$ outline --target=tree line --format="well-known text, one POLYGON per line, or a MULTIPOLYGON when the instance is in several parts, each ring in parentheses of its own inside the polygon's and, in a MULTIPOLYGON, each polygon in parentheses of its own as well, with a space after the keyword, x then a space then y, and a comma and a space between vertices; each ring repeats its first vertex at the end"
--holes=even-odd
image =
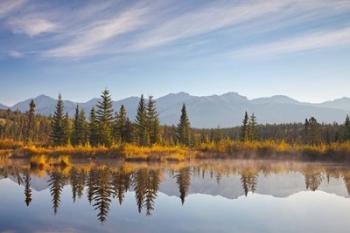
POLYGON ((167 145, 197 145, 201 143, 213 143, 225 140, 237 140, 248 142, 259 140, 270 140, 279 141, 283 140, 289 143, 315 144, 350 141, 350 120, 348 115, 343 124, 320 124, 315 117, 310 117, 303 123, 277 124, 258 124, 256 114, 244 114, 241 126, 230 128, 198 129, 191 127, 185 104, 182 106, 179 124, 170 126, 160 125, 159 117, 156 106, 156 102, 151 95, 147 100, 141 95, 137 110, 136 118, 131 121, 123 104, 115 114, 112 104, 111 94, 108 90, 104 90, 97 105, 92 108, 88 114, 77 105, 73 119, 64 110, 64 105, 61 94, 59 96, 53 116, 47 117, 36 114, 36 105, 33 99, 30 103, 28 111, 24 114, 17 111, 0 111, 0 139, 12 139, 29 143, 51 144, 56 146, 73 145, 89 145, 94 146, 101 145, 110 146, 114 143, 133 143, 142 146, 151 146, 156 144, 167 145))
MULTIPOLYGON (((49 142, 53 145, 57 146, 72 145, 86 145, 97 146, 99 145, 110 146, 114 143, 135 143, 141 146, 151 146, 157 144, 164 144, 163 137, 163 128, 161 127, 155 101, 151 95, 147 101, 142 94, 138 106, 136 118, 133 123, 129 118, 123 104, 117 113, 114 113, 111 96, 110 92, 107 89, 102 92, 100 100, 96 106, 92 108, 88 117, 83 110, 76 106, 74 118, 72 120, 68 114, 64 112, 64 105, 61 94, 59 95, 55 111, 50 120, 49 142)), ((172 135, 172 140, 175 144, 190 145, 190 130, 191 132, 190 122, 188 118, 185 104, 183 104, 181 111, 181 116, 175 132, 172 135)), ((25 127, 27 132, 23 137, 25 141, 31 141, 33 138, 32 133, 35 127, 35 104, 32 100, 26 119, 27 118, 25 127)))

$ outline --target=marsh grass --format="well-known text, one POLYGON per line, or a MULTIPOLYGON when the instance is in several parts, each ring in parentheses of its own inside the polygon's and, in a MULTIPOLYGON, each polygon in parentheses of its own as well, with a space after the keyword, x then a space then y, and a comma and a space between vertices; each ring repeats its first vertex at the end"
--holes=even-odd
POLYGON ((42 161, 41 155, 47 155, 56 158, 62 155, 69 157, 88 158, 115 158, 133 161, 184 161, 196 158, 290 158, 324 159, 329 160, 346 160, 350 161, 350 142, 313 145, 297 144, 291 144, 284 141, 260 141, 244 142, 229 140, 223 140, 216 143, 204 143, 191 147, 155 145, 148 147, 143 147, 132 144, 115 144, 110 147, 101 146, 93 147, 89 145, 69 146, 48 147, 33 145, 26 145, 12 141, 0 141, 0 148, 7 148, 5 149, 0 149, 0 155, 5 155, 14 154, 19 157, 34 157, 35 164, 48 163, 52 163, 56 164, 58 162, 42 161))

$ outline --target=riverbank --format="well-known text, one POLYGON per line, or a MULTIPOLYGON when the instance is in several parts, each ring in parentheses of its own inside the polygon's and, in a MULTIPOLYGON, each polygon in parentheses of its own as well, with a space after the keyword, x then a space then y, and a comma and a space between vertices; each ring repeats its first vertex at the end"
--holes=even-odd
POLYGON ((184 161, 193 159, 238 158, 276 158, 322 160, 339 161, 350 162, 350 142, 336 143, 315 145, 295 144, 289 144, 283 141, 279 142, 273 141, 264 141, 244 142, 228 140, 224 140, 216 143, 204 143, 190 147, 180 146, 172 146, 156 145, 148 147, 143 147, 132 144, 117 144, 110 147, 101 146, 93 147, 88 145, 72 146, 71 145, 54 147, 50 146, 34 145, 25 145, 24 143, 12 141, 0 141, 0 156, 19 158, 43 155, 55 157, 62 156, 85 158, 93 158, 102 157, 122 159, 128 161, 184 161))

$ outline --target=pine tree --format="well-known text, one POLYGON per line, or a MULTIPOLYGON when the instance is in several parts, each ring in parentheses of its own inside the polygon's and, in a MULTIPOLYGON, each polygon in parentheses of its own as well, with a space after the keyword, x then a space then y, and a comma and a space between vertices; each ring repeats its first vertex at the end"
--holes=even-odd
POLYGON ((79 113, 79 118, 78 116, 79 122, 79 126, 80 130, 79 134, 80 144, 85 145, 88 141, 88 123, 87 123, 85 114, 84 110, 81 110, 79 113))
POLYGON ((150 96, 148 101, 147 110, 147 123, 149 130, 150 144, 152 144, 152 145, 160 142, 160 124, 158 114, 156 108, 156 104, 152 96, 150 96))
POLYGON ((186 106, 187 105, 183 104, 181 111, 180 121, 177 127, 177 138, 179 143, 183 145, 190 145, 190 124, 189 119, 187 115, 186 106))
POLYGON ((98 145, 98 124, 96 116, 95 108, 92 108, 90 114, 89 134, 89 139, 90 145, 94 146, 98 145))
POLYGON ((85 114, 83 110, 79 111, 79 107, 77 104, 74 120, 73 126, 74 124, 72 135, 72 143, 73 145, 77 145, 86 144, 87 142, 87 138, 88 134, 87 129, 87 124, 85 114))
POLYGON ((98 102, 97 109, 97 118, 99 131, 98 136, 98 141, 99 143, 104 145, 109 146, 112 144, 112 134, 113 110, 111 96, 108 90, 106 88, 102 93, 101 97, 101 101, 98 102))
POLYGON ((63 145, 65 144, 64 140, 65 136, 64 127, 64 106, 61 95, 59 95, 57 103, 55 112, 53 118, 52 123, 52 127, 51 140, 53 144, 54 145, 58 146, 59 145, 63 145))
POLYGON ((257 138, 257 125, 256 118, 254 114, 254 112, 249 119, 248 124, 248 136, 250 141, 255 141, 257 138))
POLYGON ((33 141, 34 137, 35 127, 36 122, 35 121, 35 110, 36 106, 34 100, 31 100, 30 104, 29 105, 29 110, 27 113, 27 123, 26 127, 25 140, 26 142, 33 141))
POLYGON ((350 120, 349 115, 347 115, 345 120, 344 127, 344 139, 345 141, 349 141, 350 139, 350 120))
POLYGON ((136 137, 137 135, 138 144, 142 146, 147 146, 149 143, 149 138, 147 124, 147 114, 145 100, 143 95, 141 95, 137 111, 136 120, 136 137))
POLYGON ((114 131, 113 136, 114 134, 114 138, 120 142, 124 143, 126 140, 126 133, 127 115, 124 105, 121 105, 119 112, 116 114, 116 118, 115 122, 114 131))
POLYGON ((73 125, 72 137, 71 139, 72 145, 76 145, 80 144, 80 133, 81 129, 80 129, 79 114, 79 107, 77 104, 75 111, 75 113, 73 125))
POLYGON ((133 135, 134 137, 133 130, 133 125, 129 118, 128 117, 126 122, 125 129, 125 142, 130 143, 132 143, 134 140, 133 135))
POLYGON ((63 140, 65 145, 67 145, 71 143, 72 126, 70 118, 68 113, 66 113, 63 121, 64 135, 64 140, 63 140))
POLYGON ((240 129, 240 140, 243 141, 247 141, 248 139, 248 133, 249 129, 248 125, 249 121, 248 113, 246 111, 245 114, 242 124, 242 125, 240 129))

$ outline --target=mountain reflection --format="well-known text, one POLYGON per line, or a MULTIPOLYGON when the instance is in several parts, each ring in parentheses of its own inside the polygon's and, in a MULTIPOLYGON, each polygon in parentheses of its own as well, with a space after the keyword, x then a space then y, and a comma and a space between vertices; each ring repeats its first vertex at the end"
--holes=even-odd
POLYGON ((97 162, 83 163, 77 162, 68 167, 50 167, 32 169, 26 161, 19 161, 7 162, 0 165, 0 179, 8 178, 24 188, 24 201, 26 206, 30 206, 32 202, 36 201, 32 194, 33 189, 37 191, 48 189, 51 199, 53 213, 57 214, 60 208, 62 192, 66 187, 71 189, 71 196, 74 203, 85 197, 96 212, 97 220, 104 223, 108 218, 108 214, 113 207, 113 201, 122 206, 127 192, 134 193, 137 211, 146 215, 152 215, 156 210, 155 205, 159 192, 178 197, 181 204, 185 205, 186 198, 190 194, 200 193, 210 195, 219 195, 233 199, 242 196, 248 196, 253 193, 267 194, 279 197, 284 197, 302 191, 313 191, 320 190, 344 196, 350 195, 350 171, 347 167, 333 164, 290 162, 236 160, 234 161, 200 161, 189 164, 183 163, 166 164, 146 163, 97 162), (342 192, 342 186, 346 193, 342 192), (32 183, 35 178, 35 185, 32 183))

